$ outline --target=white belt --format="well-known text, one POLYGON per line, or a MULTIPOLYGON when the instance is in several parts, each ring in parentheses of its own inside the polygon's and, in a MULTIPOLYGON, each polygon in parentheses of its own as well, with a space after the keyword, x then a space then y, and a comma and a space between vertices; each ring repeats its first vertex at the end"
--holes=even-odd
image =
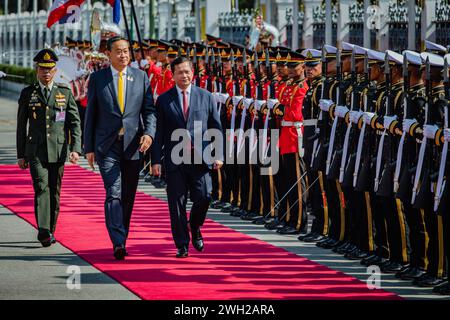
POLYGON ((318 119, 306 119, 308 120, 303 120, 303 126, 317 126, 318 121, 316 120, 318 119))
POLYGON ((281 123, 282 126, 285 127, 291 127, 293 126, 297 128, 301 128, 304 124, 303 122, 284 121, 284 119, 281 123))
POLYGON ((297 132, 298 140, 298 150, 300 157, 303 157, 304 155, 303 140, 303 136, 301 128, 302 128, 303 124, 303 122, 298 122, 284 121, 284 119, 281 123, 282 126, 285 127, 295 127, 297 132))

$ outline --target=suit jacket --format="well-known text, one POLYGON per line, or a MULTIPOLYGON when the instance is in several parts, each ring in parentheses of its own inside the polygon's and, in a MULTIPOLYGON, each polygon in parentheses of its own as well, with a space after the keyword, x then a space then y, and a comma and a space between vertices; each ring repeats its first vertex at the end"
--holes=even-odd
POLYGON ((141 136, 145 134, 151 136, 154 140, 156 127, 156 110, 154 106, 150 84, 146 73, 138 69, 127 67, 127 85, 125 101, 125 109, 123 114, 121 113, 114 86, 112 72, 110 68, 106 68, 93 73, 90 77, 88 89, 88 104, 85 117, 84 148, 86 153, 95 152, 96 156, 105 156, 112 145, 116 141, 120 129, 124 127, 124 155, 126 159, 135 160, 139 159, 139 144, 141 136))
MULTIPOLYGON (((201 131, 202 137, 207 129, 218 129, 222 133, 222 128, 217 108, 212 95, 207 91, 193 85, 191 89, 188 121, 185 120, 176 87, 174 87, 158 97, 156 105, 157 113, 157 126, 155 140, 152 146, 152 151, 151 158, 153 164, 160 164, 162 160, 162 149, 164 145, 164 160, 166 171, 172 171, 177 169, 177 165, 173 163, 171 156, 172 150, 180 141, 171 141, 171 137, 173 132, 178 129, 187 129, 193 140, 194 148, 197 144, 194 139, 194 123, 202 122, 201 131)), ((200 150, 195 149, 195 152, 203 154, 204 149, 211 143, 208 141, 202 141, 200 150)), ((211 170, 212 167, 212 159, 204 159, 203 163, 207 165, 211 170)), ((223 153, 216 152, 216 160, 223 160, 223 153)))
POLYGON ((53 163, 58 162, 65 162, 68 157, 68 151, 81 153, 81 132, 80 119, 77 106, 71 91, 69 87, 64 84, 54 83, 47 102, 43 96, 39 84, 36 83, 23 89, 20 95, 17 122, 17 159, 37 157, 42 161, 53 163), (57 113, 61 114, 61 111, 65 112, 65 117, 60 119, 63 121, 57 121, 56 117, 57 113))

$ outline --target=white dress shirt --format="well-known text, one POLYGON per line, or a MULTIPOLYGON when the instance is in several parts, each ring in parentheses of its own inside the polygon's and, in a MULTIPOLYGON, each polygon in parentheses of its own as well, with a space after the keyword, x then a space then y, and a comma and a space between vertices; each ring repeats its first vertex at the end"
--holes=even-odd
MULTIPOLYGON (((117 87, 119 78, 119 72, 120 71, 116 70, 112 65, 111 68, 113 80, 116 96, 117 98, 118 96, 118 91, 117 87)), ((123 95, 124 103, 123 105, 125 106, 126 97, 127 81, 127 67, 122 71, 123 83, 123 95)))
POLYGON ((46 86, 43 84, 39 81, 39 84, 42 94, 45 98, 46 99, 48 99, 50 95, 52 89, 54 84, 54 82, 52 81, 46 86), (49 90, 48 94, 49 96, 47 97, 46 98, 44 88, 47 87, 49 90))
MULTIPOLYGON (((184 114, 183 105, 183 95, 182 91, 184 91, 177 86, 176 87, 178 94, 180 104, 182 113, 184 114)), ((187 95, 187 109, 189 110, 190 101, 190 97, 191 89, 192 85, 188 85, 190 86, 185 90, 187 95)))

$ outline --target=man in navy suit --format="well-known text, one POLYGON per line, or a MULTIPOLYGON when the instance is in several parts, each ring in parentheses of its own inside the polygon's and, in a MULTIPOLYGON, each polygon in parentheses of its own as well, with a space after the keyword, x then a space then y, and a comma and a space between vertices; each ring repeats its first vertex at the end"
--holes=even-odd
POLYGON ((207 91, 192 85, 193 70, 191 61, 184 57, 179 57, 172 62, 171 67, 176 86, 158 97, 156 106, 157 110, 157 126, 155 139, 152 149, 152 171, 157 177, 161 172, 162 149, 164 145, 164 159, 166 171, 168 200, 171 222, 172 235, 177 249, 177 257, 183 258, 188 256, 188 248, 190 240, 189 231, 189 226, 192 234, 192 244, 196 250, 203 251, 204 245, 200 228, 204 223, 211 198, 212 183, 210 173, 211 169, 220 169, 223 163, 223 148, 221 144, 222 130, 219 115, 212 95, 207 91), (186 214, 186 207, 188 190, 193 204, 191 209, 189 223, 186 214), (214 148, 203 138, 207 130, 216 138, 214 148), (180 131, 185 132, 188 139, 183 139, 181 143, 176 137, 180 131), (183 158, 180 163, 176 150, 182 146, 183 158), (212 156, 213 152, 207 153, 213 148, 217 156, 212 156))
POLYGON ((90 76, 88 91, 88 103, 85 120, 84 145, 86 155, 89 165, 94 169, 94 162, 97 162, 106 189, 105 212, 106 225, 112 242, 116 259, 123 260, 126 254, 125 244, 128 236, 132 211, 139 178, 142 154, 146 152, 152 143, 156 128, 156 110, 154 106, 149 80, 145 72, 128 66, 130 60, 129 45, 128 41, 120 37, 112 37, 107 44, 107 54, 111 62, 111 66, 94 73, 90 76))

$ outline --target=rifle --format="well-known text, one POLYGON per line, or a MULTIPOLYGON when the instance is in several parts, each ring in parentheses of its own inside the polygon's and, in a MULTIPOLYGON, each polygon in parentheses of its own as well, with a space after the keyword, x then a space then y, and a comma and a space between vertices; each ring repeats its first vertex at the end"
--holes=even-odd
MULTIPOLYGON (((446 170, 448 147, 448 143, 445 139, 441 155, 438 178, 435 194, 434 201, 434 211, 438 211, 439 206, 442 195, 443 189, 443 183, 444 175, 446 170)), ((450 101, 450 83, 448 73, 449 70, 448 59, 444 59, 443 77, 443 81, 445 89, 445 98, 447 103, 444 107, 445 118, 444 119, 444 129, 447 130, 450 125, 449 120, 448 109, 448 105, 450 101)))
POLYGON ((232 74, 234 90, 233 94, 236 96, 239 96, 240 94, 240 83, 236 64, 234 60, 234 52, 232 48, 230 56, 231 62, 232 74))
MULTIPOLYGON (((343 101, 342 92, 344 89, 344 85, 342 79, 342 67, 341 54, 339 49, 336 54, 336 80, 338 83, 336 94, 336 99, 335 104, 336 106, 340 105, 343 101)), ((330 168, 332 164, 334 145, 336 135, 336 131, 338 123, 338 117, 334 117, 333 123, 330 135, 326 159, 326 175, 330 174, 330 168)), ((329 99, 333 99, 330 96, 329 99)))
POLYGON ((250 81, 249 70, 247 60, 246 48, 243 51, 243 60, 244 78, 246 79, 245 88, 245 97, 247 98, 251 98, 251 85, 250 81))
MULTIPOLYGON (((313 138, 314 142, 311 163, 311 168, 316 171, 323 170, 324 166, 323 163, 325 159, 326 162, 325 155, 326 149, 328 145, 329 136, 327 132, 329 119, 328 114, 320 110, 318 120, 318 124, 319 132, 315 134, 313 138)), ((322 47, 322 54, 321 58, 322 70, 322 83, 320 100, 324 99, 325 88, 328 83, 327 76, 327 64, 326 52, 325 47, 322 47)))
MULTIPOLYGON (((393 155, 395 152, 394 147, 395 149, 395 137, 386 133, 389 128, 385 128, 384 133, 380 139, 379 148, 377 156, 377 170, 375 180, 375 186, 374 191, 380 196, 390 196, 392 188, 391 185, 391 171, 393 160, 393 155), (385 155, 383 154, 384 146, 384 139, 387 139, 388 148, 386 148, 389 154, 385 155), (381 178, 379 175, 379 172, 382 159, 384 159, 384 170, 381 174, 381 178)), ((385 115, 386 116, 393 116, 394 112, 392 102, 392 85, 391 72, 389 62, 389 58, 386 54, 385 61, 385 66, 384 71, 386 86, 385 115)))
MULTIPOLYGON (((412 197, 411 203, 417 208, 424 208, 423 197, 419 197, 419 194, 421 195, 425 192, 426 188, 429 188, 430 176, 432 169, 432 164, 433 150, 432 145, 429 145, 426 137, 423 137, 420 148, 418 162, 414 181, 412 197), (425 168, 422 168, 424 163, 425 161, 425 168), (417 197, 421 198, 416 201, 416 200, 417 197), (426 154, 428 150, 428 156, 426 154), (419 189, 419 183, 421 184, 419 189)), ((432 86, 430 64, 428 56, 426 60, 425 71, 426 93, 427 97, 425 105, 425 118, 424 125, 432 125, 431 115, 432 95, 431 97, 432 90, 432 86)))
MULTIPOLYGON (((397 152, 396 167, 394 175, 394 192, 398 193, 398 197, 403 201, 408 201, 402 195, 403 191, 399 189, 400 185, 400 180, 401 168, 403 159, 406 159, 407 169, 408 171, 412 164, 412 160, 411 158, 415 155, 411 155, 410 147, 409 147, 411 139, 407 132, 403 131, 402 136, 400 140, 399 147, 397 152), (405 156, 403 158, 403 150, 404 150, 405 156)), ((402 74, 404 79, 403 86, 403 119, 410 119, 413 117, 411 107, 409 106, 410 98, 409 85, 410 87, 410 79, 408 67, 408 61, 405 52, 403 55, 403 69, 402 74)), ((409 186, 405 186, 406 188, 404 194, 408 191, 409 186)))

